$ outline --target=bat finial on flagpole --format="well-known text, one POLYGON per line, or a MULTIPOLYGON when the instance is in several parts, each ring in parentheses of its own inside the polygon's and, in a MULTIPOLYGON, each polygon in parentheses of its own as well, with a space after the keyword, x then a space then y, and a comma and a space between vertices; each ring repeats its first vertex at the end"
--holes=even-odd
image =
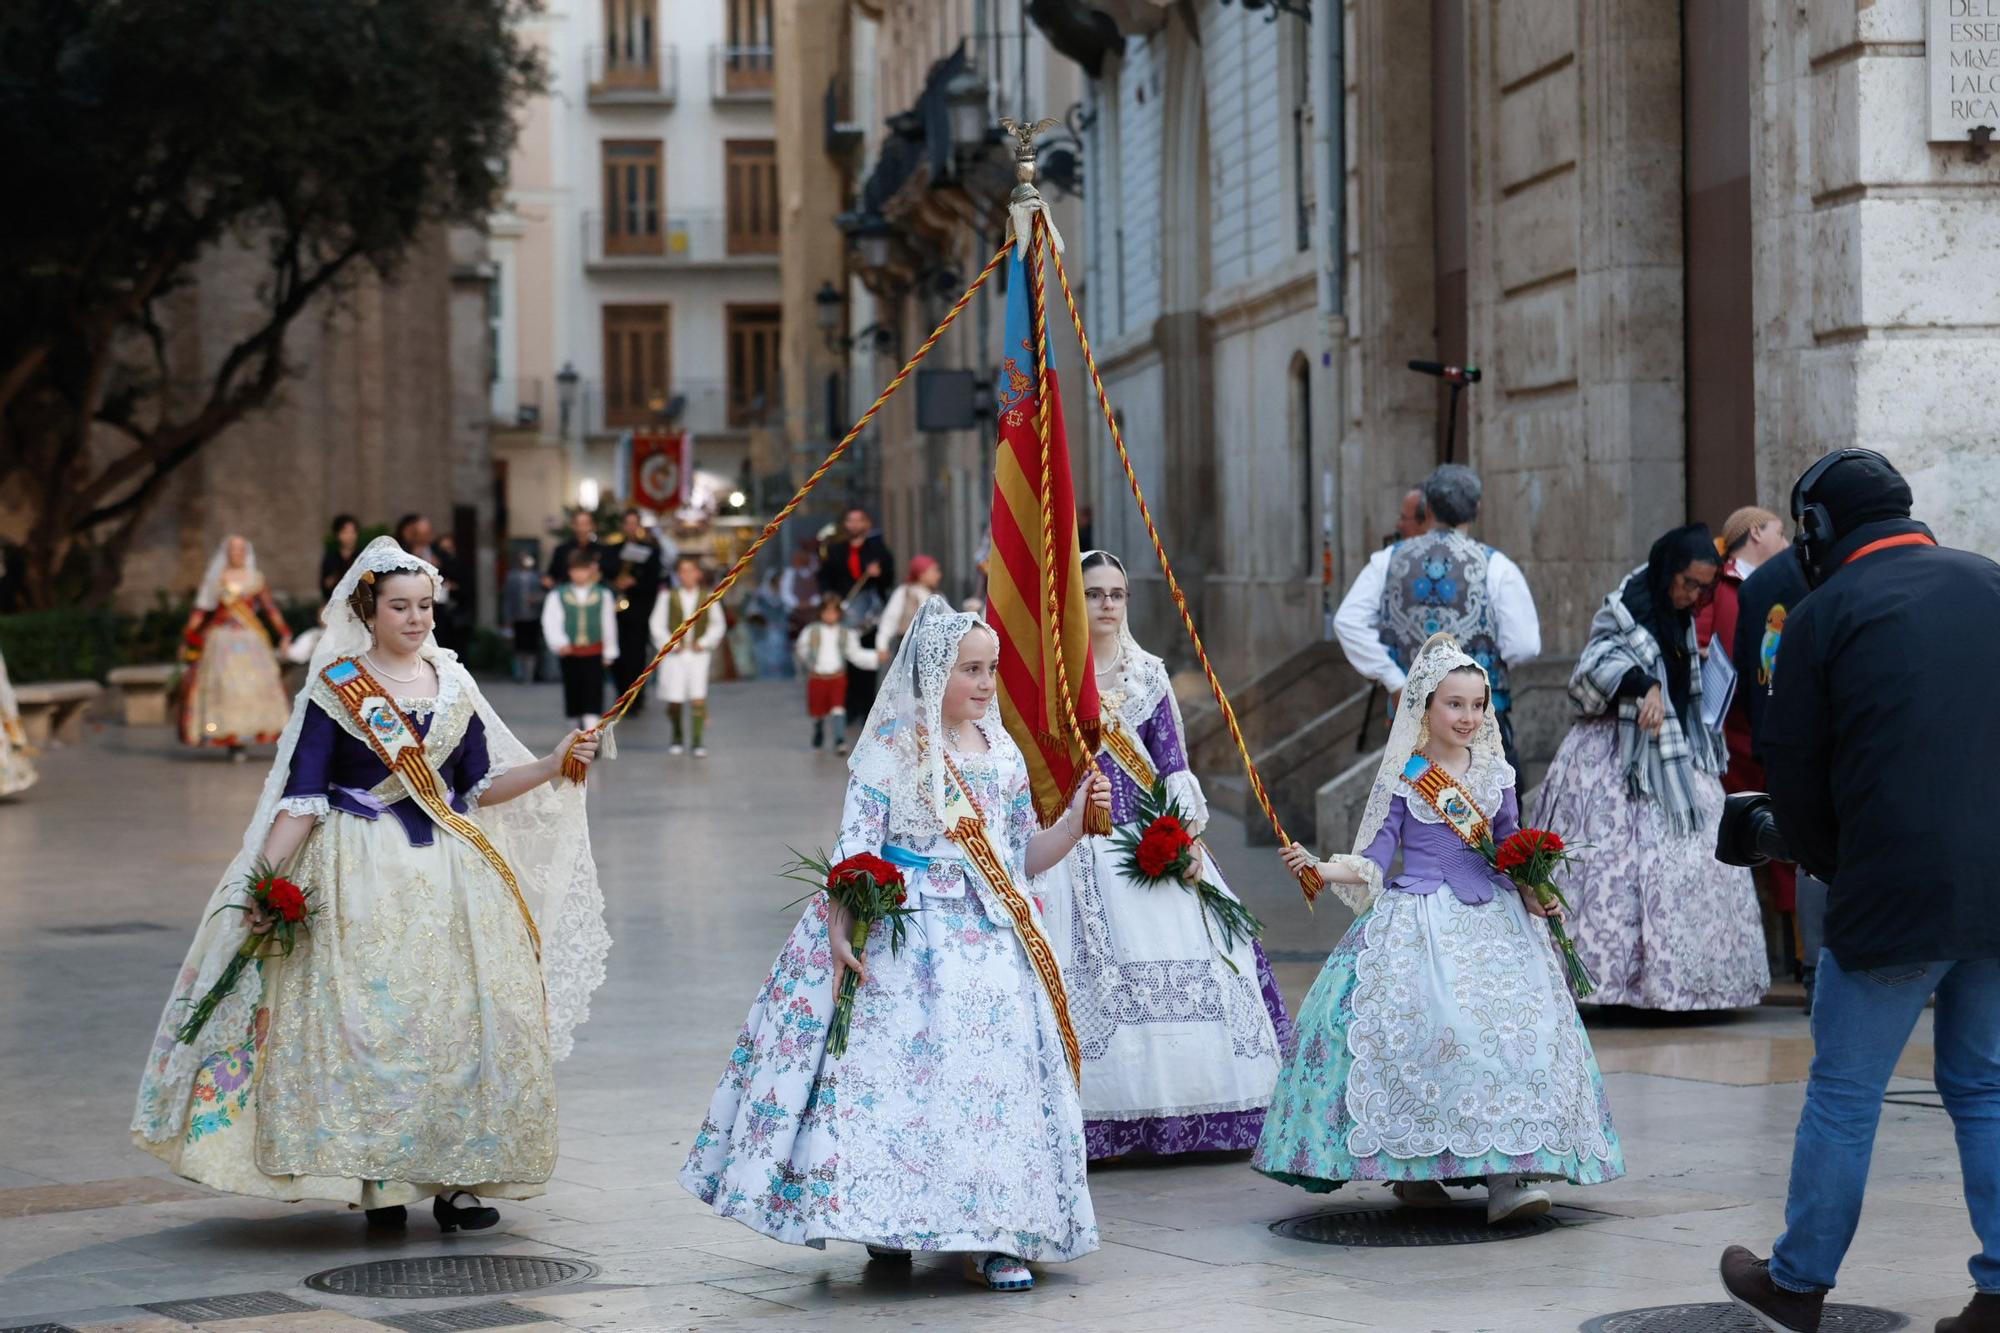
POLYGON ((1039 210, 1047 223, 1051 242, 1058 253, 1063 252, 1063 243, 1049 210, 1036 185, 1037 157, 1034 140, 1044 130, 1060 127, 1061 122, 1050 117, 1029 124, 1002 117, 1000 124, 1003 130, 1015 140, 1015 169, 1018 182, 1011 194, 1009 204, 1010 231, 1017 257, 1024 257, 1032 235, 1033 214, 1039 210))

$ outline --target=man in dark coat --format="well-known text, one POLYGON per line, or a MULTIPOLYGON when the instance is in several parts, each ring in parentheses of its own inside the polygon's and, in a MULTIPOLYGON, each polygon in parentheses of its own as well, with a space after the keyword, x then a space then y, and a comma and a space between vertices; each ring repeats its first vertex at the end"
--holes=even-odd
MULTIPOLYGON (((610 668, 615 690, 622 696, 652 659, 648 623, 665 573, 659 541, 645 526, 640 509, 628 507, 621 516, 621 530, 604 545, 600 565, 616 597, 617 615, 621 652, 610 668)), ((642 712, 646 697, 643 690, 634 701, 633 713, 642 712)))
MULTIPOLYGON (((877 623, 895 579, 894 557, 865 507, 853 504, 843 515, 842 532, 829 542, 820 565, 818 584, 821 592, 843 600, 843 623, 856 631, 864 648, 875 649, 877 623)), ((846 705, 849 716, 859 719, 863 727, 877 691, 878 673, 849 665, 846 705)))
POLYGON ((593 513, 579 508, 569 519, 571 536, 558 543, 543 578, 544 588, 555 588, 568 581, 568 561, 571 552, 580 548, 588 550, 598 558, 601 578, 609 584, 617 572, 618 562, 597 535, 593 513))
POLYGON ((1911 489, 1885 458, 1866 450, 1845 450, 1814 465, 1793 492, 1800 556, 1812 593, 1787 614, 1760 737, 1778 829, 1803 868, 1831 885, 1812 1021, 1815 1053, 1796 1140, 1784 1231, 1767 1262, 1734 1246, 1722 1257, 1722 1281, 1731 1296, 1776 1329, 1814 1331, 1858 1221, 1883 1094, 1908 1037, 1934 995, 1935 1084, 1956 1131, 1967 1208, 1983 1249, 1968 1264, 1978 1292, 1963 1313, 1938 1323, 1939 1333, 2000 1332, 2000 892, 1996 892, 1993 801, 2000 718, 1982 696, 2000 674, 2000 565, 1975 553, 1938 547, 1928 528, 1911 518, 1911 489))

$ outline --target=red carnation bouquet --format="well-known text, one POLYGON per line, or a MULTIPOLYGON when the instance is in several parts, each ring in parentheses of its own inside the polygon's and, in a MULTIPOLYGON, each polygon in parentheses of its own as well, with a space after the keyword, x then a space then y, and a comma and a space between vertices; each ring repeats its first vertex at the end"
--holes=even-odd
MULTIPOLYGON (((1569 909, 1568 901, 1552 881, 1557 870, 1576 861, 1559 835, 1546 829, 1522 828, 1496 847, 1489 837, 1480 848, 1490 864, 1524 890, 1531 892, 1544 908, 1557 904, 1564 912, 1569 909)), ((1594 993, 1595 984, 1558 915, 1545 918, 1552 938, 1561 957, 1568 985, 1578 999, 1594 993)))
POLYGON ((1124 857, 1120 867, 1128 878, 1151 887, 1172 882, 1195 894, 1204 914, 1204 924, 1212 916, 1223 937, 1221 956, 1233 971, 1240 971, 1228 956, 1241 938, 1261 939, 1263 924, 1245 905, 1210 882, 1198 879, 1190 884, 1187 880, 1199 857, 1198 843, 1180 806, 1169 795, 1164 781, 1156 781, 1150 791, 1140 794, 1135 820, 1117 830, 1113 845, 1124 857))
MULTIPOLYGON (((889 923, 891 952, 899 953, 904 945, 906 919, 915 913, 907 904, 908 892, 903 874, 897 866, 873 854, 858 853, 830 866, 823 855, 808 857, 794 851, 795 862, 785 871, 785 877, 824 891, 834 907, 844 908, 853 916, 849 942, 857 959, 863 955, 870 930, 877 921, 889 923)), ((827 1050, 834 1056, 845 1055, 859 975, 850 968, 842 977, 832 1016, 829 1020, 827 1050)), ((814 895, 793 901, 792 907, 814 895)))
POLYGON ((244 941, 209 991, 193 1008, 189 1016, 175 1032, 178 1042, 192 1044, 223 999, 233 992, 244 971, 259 957, 288 957, 296 947, 298 934, 317 912, 312 889, 304 888, 281 875, 261 857, 253 864, 244 891, 248 901, 223 904, 216 912, 237 911, 245 914, 248 929, 244 941))

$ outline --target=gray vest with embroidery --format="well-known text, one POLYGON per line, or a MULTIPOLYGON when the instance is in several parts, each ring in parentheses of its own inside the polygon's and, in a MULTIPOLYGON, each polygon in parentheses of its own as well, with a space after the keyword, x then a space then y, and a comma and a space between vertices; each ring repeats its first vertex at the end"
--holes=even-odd
POLYGON ((1451 633, 1464 651, 1484 667, 1490 679, 1496 710, 1509 707, 1508 669, 1499 652, 1495 616, 1487 590, 1492 550, 1455 529, 1441 529, 1397 544, 1390 553, 1379 620, 1379 637, 1399 666, 1407 669, 1426 640, 1439 631, 1451 633))

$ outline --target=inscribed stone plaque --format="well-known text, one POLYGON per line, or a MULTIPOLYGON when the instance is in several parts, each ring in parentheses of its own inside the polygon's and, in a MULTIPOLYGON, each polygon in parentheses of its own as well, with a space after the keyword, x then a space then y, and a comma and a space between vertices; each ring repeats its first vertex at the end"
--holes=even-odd
POLYGON ((1987 126, 2000 136, 2000 0, 1929 0, 1926 49, 1929 89, 1928 140, 1964 142, 1975 127, 1987 126))

